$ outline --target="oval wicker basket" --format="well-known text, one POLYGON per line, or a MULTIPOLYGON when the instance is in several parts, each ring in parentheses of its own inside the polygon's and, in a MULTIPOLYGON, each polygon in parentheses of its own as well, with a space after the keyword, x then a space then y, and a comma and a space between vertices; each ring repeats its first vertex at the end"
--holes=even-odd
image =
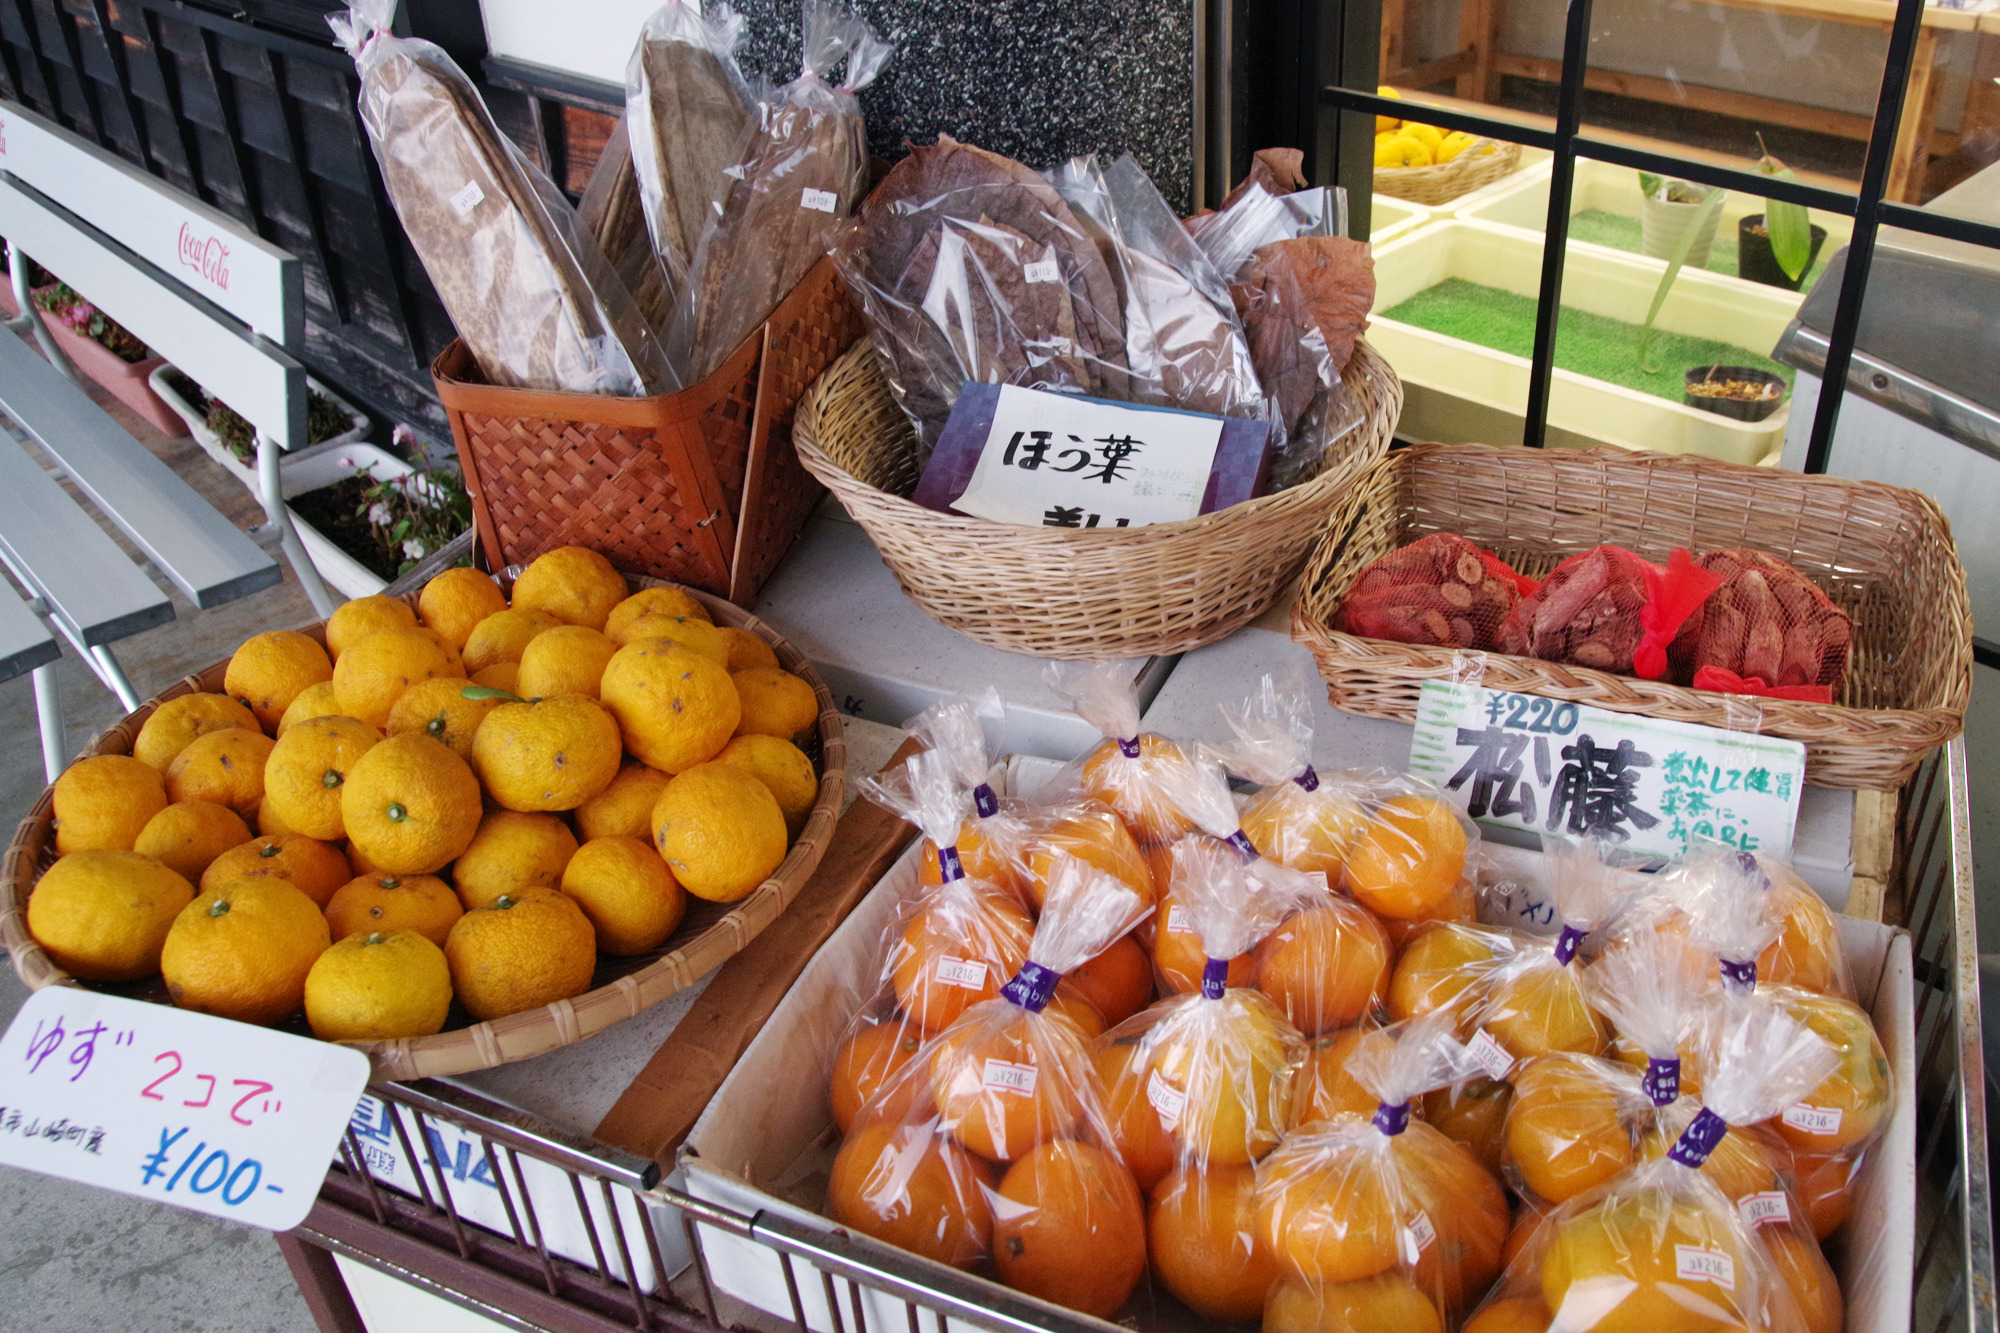
MULTIPOLYGON (((802 831, 772 875, 743 898, 727 905, 689 898, 687 915, 671 938, 651 953, 628 958, 600 957, 590 990, 573 998, 487 1022, 474 1022, 455 1002, 445 1031, 431 1036, 378 1042, 346 1042, 371 1057, 371 1082, 465 1073, 539 1055, 591 1036, 679 992, 745 947, 791 903, 818 865, 841 812, 846 781, 846 751, 839 713, 827 688, 807 660, 768 625, 731 604, 693 588, 685 590, 708 607, 716 623, 743 627, 769 642, 783 667, 812 684, 819 707, 816 765, 820 772, 819 792, 802 831)), ((16 829, 4 862, 4 896, 0 896, 0 936, 22 981, 34 990, 53 984, 79 985, 28 934, 24 912, 35 882, 54 860, 52 790, 48 788, 16 829)), ((144 721, 163 701, 195 691, 221 691, 226 662, 184 679, 149 701, 98 737, 89 754, 127 754, 144 721)), ((156 979, 132 985, 100 987, 111 993, 167 1004, 165 985, 156 979)), ((632 588, 675 586, 658 579, 627 576, 632 588)), ((287 1029, 310 1036, 301 1018, 295 1015, 287 1029)), ((304 631, 323 641, 323 622, 304 631)))
POLYGON ((1417 445, 1384 459, 1342 499, 1301 579, 1292 634, 1313 653, 1335 708, 1370 716, 1414 722, 1422 681, 1453 679, 1467 656, 1457 650, 1361 637, 1329 628, 1336 610, 1362 571, 1387 552, 1434 531, 1458 532, 1532 576, 1542 577, 1563 557, 1610 542, 1662 561, 1671 549, 1755 548, 1786 559, 1821 587, 1852 618, 1853 640, 1839 703, 1827 704, 1734 696, 1502 653, 1478 653, 1484 686, 1714 727, 1741 729, 1746 705, 1760 711, 1759 731, 1806 744, 1806 781, 1832 789, 1895 790, 1905 784, 1926 752, 1961 732, 1971 684, 1971 619, 1964 573, 1942 511, 1924 494, 1879 483, 1787 473, 1690 456, 1463 445, 1417 445))
POLYGON ((1376 167, 1373 172, 1373 187, 1376 192, 1424 205, 1437 206, 1450 202, 1508 175, 1516 168, 1521 152, 1519 144, 1481 138, 1448 163, 1423 167, 1398 168, 1376 167), (1489 145, 1493 151, 1484 154, 1478 150, 1481 144, 1489 145))
POLYGON ((868 533, 905 592, 931 616, 967 637, 996 648, 1047 658, 1111 658, 1185 652, 1221 639, 1267 610, 1300 567, 1315 534, 1336 498, 1385 453, 1402 405, 1402 386, 1389 365, 1363 341, 1355 346, 1352 381, 1363 419, 1341 457, 1305 483, 1196 518, 1132 529, 1074 530, 1004 524, 928 509, 907 499, 920 474, 915 431, 892 397, 880 356, 866 343, 837 360, 805 394, 796 417, 795 442, 801 459, 868 533))

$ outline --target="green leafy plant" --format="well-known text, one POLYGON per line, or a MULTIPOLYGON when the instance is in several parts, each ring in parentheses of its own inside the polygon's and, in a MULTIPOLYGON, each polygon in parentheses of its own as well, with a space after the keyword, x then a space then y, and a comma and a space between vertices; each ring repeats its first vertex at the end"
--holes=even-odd
MULTIPOLYGON (((1766 198, 1765 225, 1775 261, 1788 279, 1797 283, 1811 261, 1811 225, 1807 208, 1803 205, 1766 198)), ((1792 170, 1770 153, 1764 144, 1760 133, 1757 137, 1761 155, 1756 167, 1758 172, 1778 180, 1796 182, 1798 178, 1792 170)))
POLYGON ((72 331, 103 346, 128 363, 143 361, 152 355, 146 345, 66 284, 58 282, 34 295, 36 304, 72 331))
POLYGON ((400 424, 395 431, 397 442, 411 445, 417 469, 406 476, 376 480, 365 467, 356 474, 368 483, 355 515, 366 520, 378 548, 398 565, 399 576, 469 528, 472 521, 470 498, 458 469, 450 464, 433 464, 426 448, 400 424))
MULTIPOLYGON (((1700 236, 1712 229, 1726 197, 1726 192, 1718 188, 1688 185, 1684 182, 1668 182, 1688 189, 1702 191, 1697 199, 1676 200, 1676 202, 1698 202, 1699 206, 1690 223, 1682 232, 1655 292, 1643 325, 1637 353, 1638 364, 1645 373, 1658 373, 1664 366, 1648 361, 1648 353, 1655 330, 1656 320, 1672 287, 1700 236)), ((1641 173, 1642 188, 1647 188, 1648 175, 1641 173)), ((1661 178, 1651 177, 1655 183, 1661 178)))

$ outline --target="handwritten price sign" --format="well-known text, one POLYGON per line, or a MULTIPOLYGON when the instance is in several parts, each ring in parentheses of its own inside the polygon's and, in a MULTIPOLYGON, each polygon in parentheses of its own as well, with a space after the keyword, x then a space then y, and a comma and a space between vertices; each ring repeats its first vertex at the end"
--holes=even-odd
POLYGON ((288 1230, 303 1221, 368 1077, 369 1063, 359 1051, 211 1017, 68 987, 48 987, 29 997, 0 1041, 0 1162, 275 1230, 288 1230))

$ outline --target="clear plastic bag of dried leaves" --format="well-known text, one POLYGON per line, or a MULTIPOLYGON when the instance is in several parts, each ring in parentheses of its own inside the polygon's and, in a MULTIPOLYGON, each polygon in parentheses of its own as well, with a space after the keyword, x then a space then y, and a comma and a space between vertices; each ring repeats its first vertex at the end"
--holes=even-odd
POLYGON ((865 130, 856 93, 876 78, 894 51, 867 23, 820 0, 808 0, 804 7, 802 69, 798 78, 752 108, 747 128, 733 150, 716 212, 703 229, 667 340, 670 355, 689 384, 711 373, 783 300, 827 250, 866 189, 868 166, 865 130), (845 61, 845 72, 838 86, 829 77, 845 61))
POLYGON ((444 51, 432 43, 391 35, 395 0, 356 0, 345 14, 329 16, 336 38, 354 58, 360 78, 359 110, 403 228, 482 375, 492 384, 543 391, 628 395, 664 392, 679 387, 649 326, 616 273, 560 192, 500 134, 472 83, 444 51))

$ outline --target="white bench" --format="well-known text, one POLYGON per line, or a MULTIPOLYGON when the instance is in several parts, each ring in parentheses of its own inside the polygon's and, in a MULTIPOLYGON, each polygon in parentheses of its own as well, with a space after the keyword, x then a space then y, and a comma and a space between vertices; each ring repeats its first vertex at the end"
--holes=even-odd
MULTIPOLYGON (((13 295, 48 360, 39 359, 16 337, 0 337, 0 410, 4 410, 157 570, 198 608, 216 606, 278 583, 283 576, 266 548, 281 547, 314 608, 324 617, 335 605, 289 521, 279 486, 279 450, 307 443, 305 368, 286 351, 303 341, 302 278, 298 261, 233 220, 11 102, 0 100, 0 234, 10 242, 13 295), (256 431, 260 496, 268 522, 244 534, 88 398, 63 352, 32 312, 28 258, 41 263, 250 422, 256 431)), ((53 625, 129 709, 140 702, 108 645, 173 618, 172 604, 37 462, 17 448, 0 448, 0 558, 53 625)), ((0 677, 18 660, 34 671, 46 766, 52 777, 62 767, 61 722, 43 649, 9 640, 5 608, 0 606, 0 677)))

